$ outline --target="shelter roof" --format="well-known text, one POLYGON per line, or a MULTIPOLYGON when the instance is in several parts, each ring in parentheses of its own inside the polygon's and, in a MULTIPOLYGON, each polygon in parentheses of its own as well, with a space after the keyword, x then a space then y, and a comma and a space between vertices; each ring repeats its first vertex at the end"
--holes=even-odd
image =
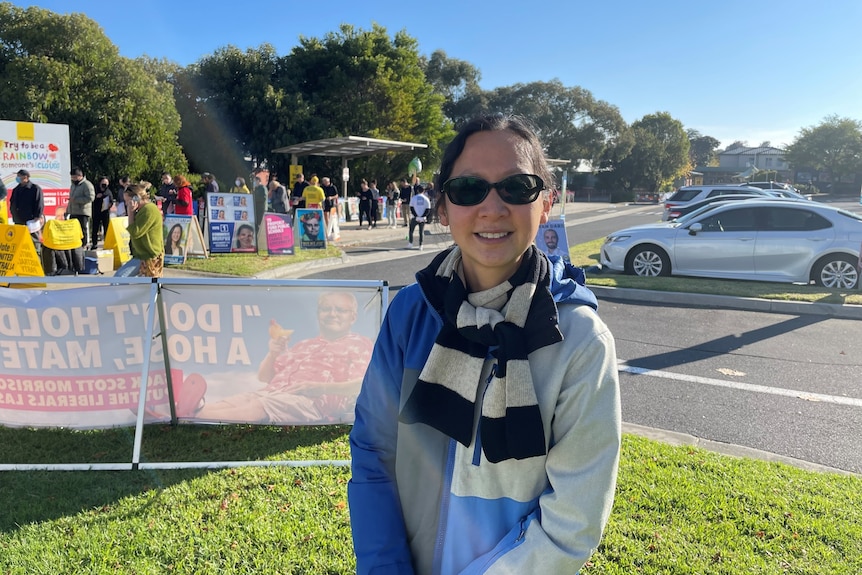
POLYGON ((274 149, 273 153, 282 153, 300 156, 323 156, 347 158, 353 158, 370 155, 382 152, 400 152, 427 148, 426 144, 378 139, 356 136, 352 136, 330 138, 304 142, 274 149))

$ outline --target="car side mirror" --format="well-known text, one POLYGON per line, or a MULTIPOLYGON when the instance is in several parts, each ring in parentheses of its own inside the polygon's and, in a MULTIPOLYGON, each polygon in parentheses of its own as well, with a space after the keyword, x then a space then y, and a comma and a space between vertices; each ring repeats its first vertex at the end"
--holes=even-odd
POLYGON ((695 236, 697 233, 701 232, 703 228, 702 224, 698 222, 699 223, 694 223, 689 227, 688 231, 689 235, 695 236))

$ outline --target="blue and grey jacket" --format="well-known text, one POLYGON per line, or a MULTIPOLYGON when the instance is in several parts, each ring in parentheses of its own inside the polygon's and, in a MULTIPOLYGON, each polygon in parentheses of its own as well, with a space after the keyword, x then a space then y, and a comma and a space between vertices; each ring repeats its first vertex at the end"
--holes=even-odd
MULTIPOLYGON (((577 573, 596 548, 612 507, 620 445, 620 403, 614 340, 595 312, 596 299, 583 284, 583 273, 553 256, 551 291, 557 304, 562 341, 534 352, 529 359, 543 421, 548 455, 492 464, 485 459, 475 439, 484 385, 478 385, 473 440, 468 448, 427 425, 398 423, 399 412, 420 374, 443 322, 431 306, 417 283, 400 290, 389 307, 357 401, 355 425, 351 433, 352 473, 348 494, 358 575, 405 575, 577 573)), ((488 356, 481 381, 490 381, 494 360, 488 356)))

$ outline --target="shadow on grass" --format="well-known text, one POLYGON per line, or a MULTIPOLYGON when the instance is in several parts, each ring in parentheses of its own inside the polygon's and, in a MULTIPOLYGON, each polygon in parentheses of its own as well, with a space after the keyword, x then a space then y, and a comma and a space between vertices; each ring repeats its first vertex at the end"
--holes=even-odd
MULTIPOLYGON (((210 426, 188 425, 154 425, 145 427, 141 462, 196 461, 312 460, 318 459, 349 458, 348 426, 281 427, 240 425, 210 426)), ((214 470, 194 469, 188 470, 84 471, 0 471, 0 503, 4 509, 0 516, 0 531, 11 531, 24 524, 55 519, 88 510, 109 506, 124 497, 162 488, 208 474, 214 470)), ((131 461, 134 429, 126 428, 86 431, 55 429, 18 429, 0 428, 0 463, 107 463, 131 461)))

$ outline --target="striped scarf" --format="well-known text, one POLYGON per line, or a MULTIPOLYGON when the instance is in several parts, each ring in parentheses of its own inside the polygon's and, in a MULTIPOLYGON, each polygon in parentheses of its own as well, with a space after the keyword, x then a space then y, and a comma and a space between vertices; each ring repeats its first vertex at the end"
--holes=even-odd
POLYGON ((478 438, 486 458, 493 463, 509 459, 523 459, 546 454, 545 434, 527 356, 534 351, 563 339, 558 325, 556 305, 550 292, 549 261, 534 245, 525 253, 519 268, 510 279, 495 287, 481 292, 468 293, 462 276, 460 248, 456 246, 437 256, 428 267, 417 274, 417 279, 430 303, 443 316, 444 323, 414 388, 401 411, 399 419, 404 423, 425 423, 466 446, 471 442, 476 399, 484 363, 490 352, 497 362, 483 394, 478 438))

